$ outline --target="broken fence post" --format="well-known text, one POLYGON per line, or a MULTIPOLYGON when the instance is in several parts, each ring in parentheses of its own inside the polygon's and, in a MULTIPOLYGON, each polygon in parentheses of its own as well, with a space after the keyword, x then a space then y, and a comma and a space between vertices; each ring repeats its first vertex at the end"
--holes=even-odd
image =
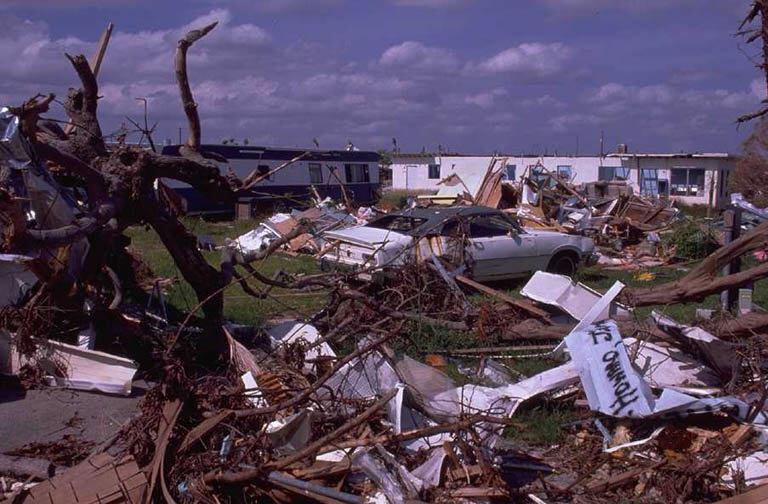
MULTIPOLYGON (((726 245, 737 239, 740 235, 741 219, 741 209, 738 207, 731 206, 723 213, 724 223, 724 244, 726 245)), ((723 311, 729 311, 735 307, 739 297, 739 293, 738 289, 729 289, 721 292, 721 302, 723 311)), ((739 272, 741 267, 741 262, 740 258, 734 258, 730 263, 725 266, 722 271, 723 276, 725 276, 739 272)))

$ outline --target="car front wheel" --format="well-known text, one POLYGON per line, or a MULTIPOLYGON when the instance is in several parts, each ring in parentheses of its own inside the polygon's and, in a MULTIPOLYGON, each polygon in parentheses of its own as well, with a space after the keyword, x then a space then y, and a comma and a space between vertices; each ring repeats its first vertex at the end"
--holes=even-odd
POLYGON ((547 268, 547 272, 568 276, 573 276, 575 273, 578 265, 576 256, 574 254, 566 253, 562 253, 554 256, 551 260, 547 268))

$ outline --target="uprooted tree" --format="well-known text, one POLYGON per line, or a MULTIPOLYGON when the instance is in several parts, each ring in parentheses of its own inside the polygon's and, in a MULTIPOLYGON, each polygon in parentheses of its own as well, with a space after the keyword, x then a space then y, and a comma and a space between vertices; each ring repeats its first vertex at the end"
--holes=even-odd
POLYGON ((27 306, 45 298, 50 305, 82 308, 86 295, 103 285, 106 271, 114 283, 115 295, 119 296, 120 283, 110 267, 116 253, 122 252, 129 241, 122 233, 127 227, 139 224, 152 226, 184 278, 194 289, 204 316, 207 342, 220 349, 226 344, 221 328, 223 313, 222 288, 232 281, 233 268, 226 264, 219 270, 210 265, 196 247, 196 239, 173 214, 159 196, 155 181, 161 178, 173 179, 189 184, 212 200, 233 203, 239 191, 247 188, 233 175, 223 176, 212 155, 201 150, 201 124, 188 79, 186 59, 188 49, 215 27, 215 23, 198 30, 191 31, 178 41, 175 59, 176 78, 189 129, 189 135, 178 156, 161 155, 136 146, 122 145, 106 147, 98 117, 98 84, 85 56, 67 56, 79 78, 82 87, 70 90, 63 106, 71 122, 66 132, 54 122, 44 117, 55 95, 37 95, 9 112, 18 117, 20 130, 38 166, 50 172, 66 193, 83 196, 76 220, 56 228, 45 227, 42 217, 30 222, 25 211, 26 200, 15 188, 13 170, 3 168, 0 189, 0 221, 3 225, 2 251, 22 254, 37 250, 46 250, 47 269, 38 264, 36 271, 41 280, 35 291, 27 294, 27 306), (73 243, 84 239, 90 244, 78 278, 52 274, 73 243))

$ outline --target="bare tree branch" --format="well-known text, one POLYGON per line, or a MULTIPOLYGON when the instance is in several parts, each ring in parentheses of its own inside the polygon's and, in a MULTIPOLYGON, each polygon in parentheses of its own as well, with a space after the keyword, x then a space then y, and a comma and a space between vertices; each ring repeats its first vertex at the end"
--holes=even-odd
POLYGON ((219 22, 215 22, 199 30, 192 30, 178 41, 175 59, 176 75, 183 107, 188 120, 189 134, 186 146, 189 151, 200 154, 201 127, 199 115, 197 109, 197 105, 194 100, 189 83, 187 68, 187 61, 186 57, 187 51, 192 44, 204 36, 216 27, 219 22))

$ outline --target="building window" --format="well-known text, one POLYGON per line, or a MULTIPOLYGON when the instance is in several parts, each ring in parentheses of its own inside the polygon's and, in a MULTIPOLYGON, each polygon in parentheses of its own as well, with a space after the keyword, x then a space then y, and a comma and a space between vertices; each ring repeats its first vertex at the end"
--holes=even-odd
POLYGON ((370 182, 370 176, 368 166, 367 164, 345 164, 345 169, 346 179, 347 183, 365 183, 370 182))
POLYGON ((323 182, 322 168, 320 163, 309 163, 309 167, 310 181, 311 184, 322 184, 323 182))
POLYGON ((505 167, 505 180, 515 181, 516 177, 516 165, 512 164, 507 164, 505 167))
POLYGON ((640 186, 641 194, 654 197, 659 196, 659 187, 658 170, 654 168, 652 169, 640 169, 640 186))
POLYGON ((557 175, 559 179, 564 180, 570 181, 572 176, 572 166, 568 165, 558 165, 557 168, 557 175))
POLYGON ((272 181, 274 180, 274 174, 270 174, 271 169, 269 165, 258 165, 258 168, 257 168, 259 175, 263 177, 263 176, 268 175, 265 180, 272 181))
POLYGON ((428 167, 428 178, 431 179, 439 179, 440 177, 440 171, 441 165, 439 164, 429 164, 428 167))
POLYGON ((705 170, 700 168, 673 168, 671 171, 670 183, 671 195, 680 196, 703 196, 705 183, 705 170))
POLYGON ((528 169, 530 174, 529 178, 537 187, 541 187, 549 182, 550 178, 545 172, 545 168, 540 164, 533 165, 528 165, 528 169))
POLYGON ((602 181, 621 180, 628 180, 628 169, 623 167, 604 166, 600 166, 598 172, 598 179, 602 181))

